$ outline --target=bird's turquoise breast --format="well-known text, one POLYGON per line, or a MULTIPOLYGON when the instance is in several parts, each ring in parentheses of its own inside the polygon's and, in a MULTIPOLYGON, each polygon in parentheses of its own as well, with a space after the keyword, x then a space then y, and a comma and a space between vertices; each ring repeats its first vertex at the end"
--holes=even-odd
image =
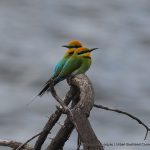
POLYGON ((52 78, 54 78, 58 76, 62 69, 69 57, 65 57, 60 61, 58 62, 54 69, 52 73, 52 78))

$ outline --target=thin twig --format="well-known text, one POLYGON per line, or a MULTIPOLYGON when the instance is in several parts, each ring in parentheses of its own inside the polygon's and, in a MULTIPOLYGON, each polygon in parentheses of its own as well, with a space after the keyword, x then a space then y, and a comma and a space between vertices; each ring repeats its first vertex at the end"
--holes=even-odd
POLYGON ((51 86, 50 89, 52 95, 60 105, 61 105, 64 112, 64 113, 68 113, 70 109, 68 107, 63 101, 57 94, 54 88, 54 86, 51 86))
POLYGON ((127 112, 116 109, 109 108, 101 105, 94 104, 94 107, 107 110, 116 112, 122 114, 126 115, 135 120, 140 124, 146 128, 146 132, 144 140, 146 140, 148 133, 150 130, 150 128, 138 118, 129 113, 127 113, 127 112))
POLYGON ((52 95, 61 106, 62 106, 64 113, 66 113, 70 110, 69 109, 65 103, 63 101, 57 94, 54 88, 54 81, 55 80, 51 79, 47 82, 49 83, 49 88, 48 93, 50 91, 52 95))
POLYGON ((77 142, 77 150, 80 150, 81 145, 81 141, 78 133, 77 142))
POLYGON ((16 150, 19 150, 24 147, 24 146, 35 138, 39 136, 42 132, 41 132, 37 134, 32 137, 25 142, 19 146, 16 150))
MULTIPOLYGON (((9 147, 15 149, 19 146, 23 144, 22 143, 15 141, 1 140, 0 141, 0 146, 4 146, 9 147)), ((24 148, 24 150, 32 150, 34 149, 29 146, 29 145, 25 145, 24 148)))

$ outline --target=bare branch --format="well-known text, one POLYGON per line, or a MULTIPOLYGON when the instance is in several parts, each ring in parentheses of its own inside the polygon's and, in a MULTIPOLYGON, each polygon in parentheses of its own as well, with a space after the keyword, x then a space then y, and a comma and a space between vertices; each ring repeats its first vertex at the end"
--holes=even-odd
POLYGON ((29 139, 24 143, 19 146, 16 150, 20 150, 22 148, 28 143, 40 135, 41 135, 42 132, 39 133, 35 135, 29 139))
MULTIPOLYGON (((80 137, 83 144, 83 148, 86 149, 92 150, 96 149, 99 150, 103 150, 103 147, 99 140, 97 138, 87 118, 89 115, 92 108, 94 104, 94 91, 90 81, 89 80, 86 75, 81 74, 71 78, 70 83, 70 85, 76 86, 80 91, 80 100, 77 104, 73 109, 69 109, 58 96, 55 91, 54 87, 51 87, 51 92, 53 97, 59 102, 63 109, 67 114, 70 120, 71 120, 75 127, 80 137)), ((49 150, 51 149, 46 149, 49 150)))
POLYGON ((103 150, 103 146, 102 145, 98 139, 95 134, 87 117, 88 117, 92 108, 94 104, 94 90, 90 81, 86 75, 80 74, 71 79, 71 83, 70 84, 78 87, 80 91, 80 99, 76 106, 72 109, 71 110, 71 114, 70 118, 72 122, 73 122, 76 129, 78 133, 82 143, 83 143, 83 148, 85 149, 92 150, 94 149, 99 150, 103 150))
POLYGON ((53 139, 50 144, 47 148, 47 150, 51 150, 62 149, 65 143, 68 139, 74 128, 74 126, 68 117, 67 118, 64 123, 63 127, 61 127, 61 128, 57 133, 56 135, 53 139))
POLYGON ((77 150, 80 150, 81 142, 79 135, 78 133, 77 142, 77 150))
POLYGON ((15 150, 41 150, 41 148, 51 130, 57 122, 61 127, 54 138, 49 138, 52 140, 51 142, 47 148, 47 150, 51 150, 62 149, 65 143, 69 138, 74 128, 76 129, 78 133, 78 137, 77 150, 79 150, 82 143, 84 150, 104 150, 103 147, 101 143, 96 136, 94 132, 88 119, 91 109, 94 107, 119 113, 127 116, 135 120, 140 124, 146 128, 146 132, 144 140, 147 138, 148 133, 150 130, 150 128, 145 124, 138 118, 127 112, 116 109, 109 108, 101 105, 94 104, 94 91, 92 85, 90 81, 86 75, 81 74, 76 76, 68 78, 68 82, 71 87, 69 92, 67 93, 65 98, 64 101, 58 96, 54 88, 54 86, 51 86, 50 90, 52 95, 57 101, 61 106, 63 108, 57 107, 56 106, 57 109, 50 117, 48 121, 43 129, 43 131, 35 135, 24 143, 22 143, 15 141, 0 140, 0 146, 6 146, 14 149, 15 150), (59 124, 58 120, 62 114, 64 112, 67 116, 66 120, 65 120, 63 125, 59 124), (33 148, 28 145, 28 143, 36 137, 38 137, 38 138, 33 148), (72 100, 72 104, 70 109, 68 106, 72 100))
MULTIPOLYGON (((15 141, 1 140, 0 141, 0 146, 11 147, 9 148, 17 149, 17 146, 18 148, 21 144, 22 146, 22 143, 15 141)), ((23 150, 32 150, 34 149, 29 146, 30 145, 25 145, 23 148, 23 150)))
MULTIPOLYGON (((50 150, 63 149, 63 147, 65 143, 69 138, 74 128, 74 124, 70 121, 69 117, 67 117, 60 129, 57 133, 55 137, 53 139, 50 144, 50 145, 46 148, 50 150)), ((79 99, 79 95, 77 91, 77 98, 72 101, 71 108, 73 108, 77 103, 79 99)))
MULTIPOLYGON (((61 109, 57 109, 50 117, 45 126, 43 129, 43 132, 42 133, 37 140, 34 147, 34 150, 38 150, 41 149, 41 148, 49 133, 53 127, 59 119, 62 113, 62 110, 61 109)), ((74 99, 75 97, 76 99, 76 89, 75 87, 71 87, 69 91, 66 95, 64 99, 64 102, 67 106, 70 102, 70 101, 74 99)))
POLYGON ((55 88, 54 90, 54 86, 52 86, 50 91, 51 91, 52 96, 53 96, 58 103, 62 106, 62 109, 64 113, 68 113, 69 109, 68 107, 63 101, 56 93, 55 88))
POLYGON ((138 118, 129 113, 127 113, 127 112, 116 109, 109 108, 101 105, 94 104, 94 107, 107 110, 116 112, 122 114, 123 114, 130 117, 131 118, 135 120, 140 124, 146 128, 146 132, 144 140, 146 140, 148 133, 150 130, 150 128, 138 118))

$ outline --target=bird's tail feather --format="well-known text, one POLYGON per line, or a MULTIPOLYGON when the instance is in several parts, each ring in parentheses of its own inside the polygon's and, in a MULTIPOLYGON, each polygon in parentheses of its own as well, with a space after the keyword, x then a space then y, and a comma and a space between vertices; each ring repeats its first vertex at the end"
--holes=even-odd
POLYGON ((38 95, 35 96, 30 100, 31 101, 27 103, 26 106, 30 106, 29 105, 34 102, 38 95))
POLYGON ((47 90, 48 92, 52 83, 53 85, 54 86, 61 81, 65 79, 66 78, 56 78, 54 81, 51 77, 51 79, 47 81, 45 87, 38 93, 38 97, 39 95, 40 97, 43 96, 43 95, 47 90))
POLYGON ((49 89, 49 84, 47 83, 45 87, 38 93, 38 97, 39 95, 40 97, 44 95, 43 94, 49 89))

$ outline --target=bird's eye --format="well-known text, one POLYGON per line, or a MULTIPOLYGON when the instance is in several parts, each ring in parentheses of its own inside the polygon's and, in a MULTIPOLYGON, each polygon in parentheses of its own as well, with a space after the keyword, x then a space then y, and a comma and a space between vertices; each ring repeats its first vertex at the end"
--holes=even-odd
POLYGON ((69 52, 69 55, 71 55, 75 52, 69 52))

